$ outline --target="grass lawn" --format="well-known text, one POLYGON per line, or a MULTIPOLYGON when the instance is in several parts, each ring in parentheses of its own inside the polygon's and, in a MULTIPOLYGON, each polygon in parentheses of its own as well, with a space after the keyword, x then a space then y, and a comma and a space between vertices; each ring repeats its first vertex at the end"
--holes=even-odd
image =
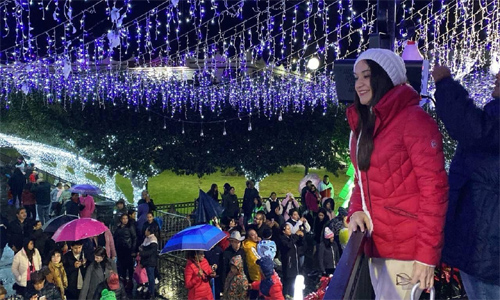
MULTIPOLYGON (((204 191, 208 191, 212 183, 216 183, 221 191, 224 183, 228 182, 235 187, 237 196, 241 198, 244 194, 246 179, 242 176, 229 176, 219 172, 203 177, 200 179, 196 176, 179 176, 169 171, 165 171, 158 175, 149 179, 149 192, 151 196, 157 204, 163 204, 192 201, 198 197, 198 189, 200 188, 204 191)), ((304 166, 294 166, 284 168, 284 172, 266 177, 260 184, 260 194, 263 198, 267 198, 273 190, 279 197, 283 197, 289 192, 293 193, 296 197, 300 196, 298 189, 299 182, 304 176, 304 166)), ((323 169, 310 169, 310 173, 316 173, 322 178, 323 174, 328 174, 334 187, 335 199, 339 201, 338 194, 349 178, 344 172, 340 172, 339 177, 335 177, 332 173, 327 172, 323 169)), ((336 203, 337 208, 340 203, 336 203)))

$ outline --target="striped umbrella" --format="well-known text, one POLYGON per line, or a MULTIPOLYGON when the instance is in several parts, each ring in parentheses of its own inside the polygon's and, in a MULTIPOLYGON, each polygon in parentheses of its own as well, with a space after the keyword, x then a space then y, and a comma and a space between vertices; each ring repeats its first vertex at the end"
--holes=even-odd
POLYGON ((184 250, 192 250, 209 251, 213 247, 226 236, 220 229, 214 226, 206 224, 201 224, 203 225, 198 225, 187 228, 175 234, 166 244, 160 254, 162 254, 173 251, 184 250))

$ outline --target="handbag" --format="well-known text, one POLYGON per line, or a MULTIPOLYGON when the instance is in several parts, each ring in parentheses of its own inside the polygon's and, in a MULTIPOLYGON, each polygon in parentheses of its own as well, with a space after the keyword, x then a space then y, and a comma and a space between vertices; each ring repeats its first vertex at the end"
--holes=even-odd
MULTIPOLYGON (((416 292, 419 287, 420 283, 418 283, 414 285, 412 289, 411 294, 410 296, 411 300, 415 300, 415 296, 416 292)), ((429 289, 430 291, 430 300, 435 300, 435 288, 433 287, 429 289)))

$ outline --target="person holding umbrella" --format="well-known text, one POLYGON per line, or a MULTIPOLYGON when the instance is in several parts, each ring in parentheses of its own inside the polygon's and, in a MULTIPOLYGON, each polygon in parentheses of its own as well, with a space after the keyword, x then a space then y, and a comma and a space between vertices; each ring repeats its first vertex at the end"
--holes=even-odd
POLYGON ((188 300, 214 300, 209 281, 216 276, 215 269, 210 266, 204 256, 204 251, 187 251, 187 262, 184 273, 185 287, 188 291, 188 300))

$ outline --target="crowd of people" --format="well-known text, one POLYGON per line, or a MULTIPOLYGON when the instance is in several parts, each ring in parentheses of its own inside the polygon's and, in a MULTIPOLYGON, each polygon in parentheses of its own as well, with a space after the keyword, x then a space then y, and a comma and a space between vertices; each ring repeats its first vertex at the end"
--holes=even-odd
POLYGON ((190 251, 186 254, 188 260, 185 271, 185 285, 189 292, 188 299, 212 299, 209 279, 214 278, 215 299, 256 299, 260 297, 267 299, 282 299, 293 296, 293 283, 297 275, 302 273, 306 252, 312 250, 314 259, 319 263, 317 271, 306 274, 312 277, 327 276, 333 274, 345 244, 340 238, 342 232, 347 231, 347 210, 341 206, 335 216, 334 189, 327 174, 318 185, 319 189, 309 180, 303 188, 300 204, 290 192, 280 201, 273 191, 267 199, 262 199, 252 180, 247 181, 241 208, 233 186, 226 183, 222 192, 218 192, 218 186, 214 183, 207 194, 220 203, 224 209, 221 216, 212 220, 212 224, 222 229, 228 236, 207 252, 190 251))
MULTIPOLYGON (((70 299, 128 299, 129 295, 139 298, 155 299, 155 283, 158 279, 157 259, 159 249, 158 238, 160 227, 153 214, 156 207, 148 192, 144 191, 136 209, 128 209, 124 199, 117 200, 115 213, 112 223, 106 225, 110 228, 98 236, 70 242, 55 242, 51 239, 53 232, 44 231, 43 226, 51 219, 64 214, 84 218, 95 218, 95 204, 92 195, 70 192, 70 183, 58 183, 52 190, 50 184, 43 180, 42 174, 24 167, 23 161, 20 157, 8 182, 11 195, 11 205, 16 207, 16 216, 10 223, 2 216, 1 239, 3 246, 9 246, 14 253, 11 269, 15 282, 13 288, 17 295, 29 299, 70 299)), ((103 224, 105 219, 99 219, 103 224)))

